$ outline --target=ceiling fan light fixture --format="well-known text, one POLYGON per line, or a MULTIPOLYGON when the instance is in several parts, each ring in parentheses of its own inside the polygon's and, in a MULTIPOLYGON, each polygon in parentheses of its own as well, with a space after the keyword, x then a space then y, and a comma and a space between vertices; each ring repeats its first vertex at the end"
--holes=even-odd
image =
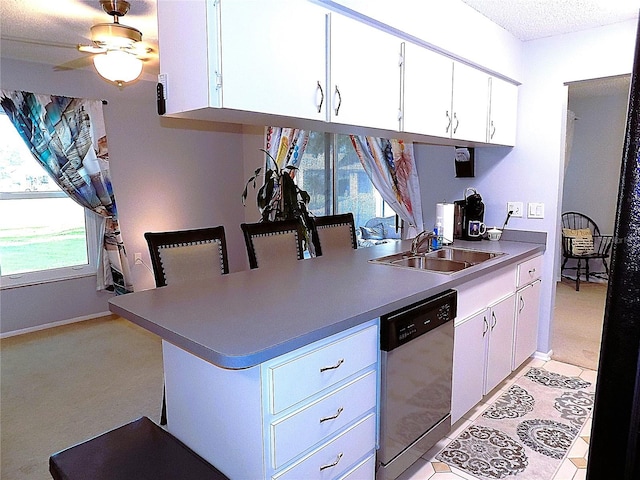
POLYGON ((102 54, 98 54, 93 57, 94 66, 99 74, 104 78, 115 83, 120 87, 124 84, 135 80, 139 77, 142 71, 143 62, 134 55, 120 50, 110 50, 102 54))

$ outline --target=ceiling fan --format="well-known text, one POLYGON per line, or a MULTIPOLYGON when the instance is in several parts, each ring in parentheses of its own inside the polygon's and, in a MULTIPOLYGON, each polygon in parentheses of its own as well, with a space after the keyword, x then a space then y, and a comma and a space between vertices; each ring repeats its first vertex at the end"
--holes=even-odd
POLYGON ((100 75, 122 87, 124 83, 130 82, 138 78, 142 70, 143 61, 147 59, 152 50, 142 42, 142 33, 135 28, 120 24, 119 19, 129 11, 130 3, 124 0, 100 0, 101 7, 107 14, 113 17, 113 23, 99 23, 91 27, 91 37, 92 43, 88 45, 77 45, 78 51, 94 54, 93 58, 94 66, 100 75))

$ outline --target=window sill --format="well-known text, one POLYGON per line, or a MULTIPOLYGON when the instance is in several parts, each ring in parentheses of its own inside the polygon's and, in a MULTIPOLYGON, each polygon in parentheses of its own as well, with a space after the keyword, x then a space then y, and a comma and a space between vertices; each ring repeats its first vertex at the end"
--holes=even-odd
POLYGON ((60 274, 55 276, 49 275, 43 278, 41 275, 39 278, 32 274, 28 274, 12 276, 13 275, 2 276, 0 282, 0 291, 18 288, 38 285, 75 279, 86 277, 96 277, 96 270, 92 271, 88 269, 83 269, 74 273, 60 274))

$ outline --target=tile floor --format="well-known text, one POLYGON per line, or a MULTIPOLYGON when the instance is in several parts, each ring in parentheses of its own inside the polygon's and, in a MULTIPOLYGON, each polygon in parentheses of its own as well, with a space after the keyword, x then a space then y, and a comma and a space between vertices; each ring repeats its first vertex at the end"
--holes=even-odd
MULTIPOLYGON (((597 376, 597 372, 572 365, 558 362, 553 360, 547 362, 540 360, 532 359, 515 371, 481 402, 454 425, 449 435, 439 442, 417 462, 400 476, 397 480, 476 480, 476 477, 449 465, 435 460, 436 455, 477 417, 521 376, 525 374, 530 367, 542 367, 549 371, 569 376, 577 376, 595 384, 597 376)), ((591 426, 591 416, 584 424, 580 433, 574 442, 567 457, 550 480, 584 480, 586 476, 586 469, 591 426)))

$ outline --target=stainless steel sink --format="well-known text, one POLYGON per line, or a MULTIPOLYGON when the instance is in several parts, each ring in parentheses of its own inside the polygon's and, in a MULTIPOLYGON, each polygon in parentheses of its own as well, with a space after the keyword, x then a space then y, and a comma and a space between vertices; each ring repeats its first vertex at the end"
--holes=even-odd
POLYGON ((450 247, 444 247, 444 248, 430 252, 415 254, 409 251, 402 252, 370 260, 370 262, 384 264, 394 266, 421 270, 442 273, 453 273, 502 255, 504 254, 500 252, 490 252, 450 247))

